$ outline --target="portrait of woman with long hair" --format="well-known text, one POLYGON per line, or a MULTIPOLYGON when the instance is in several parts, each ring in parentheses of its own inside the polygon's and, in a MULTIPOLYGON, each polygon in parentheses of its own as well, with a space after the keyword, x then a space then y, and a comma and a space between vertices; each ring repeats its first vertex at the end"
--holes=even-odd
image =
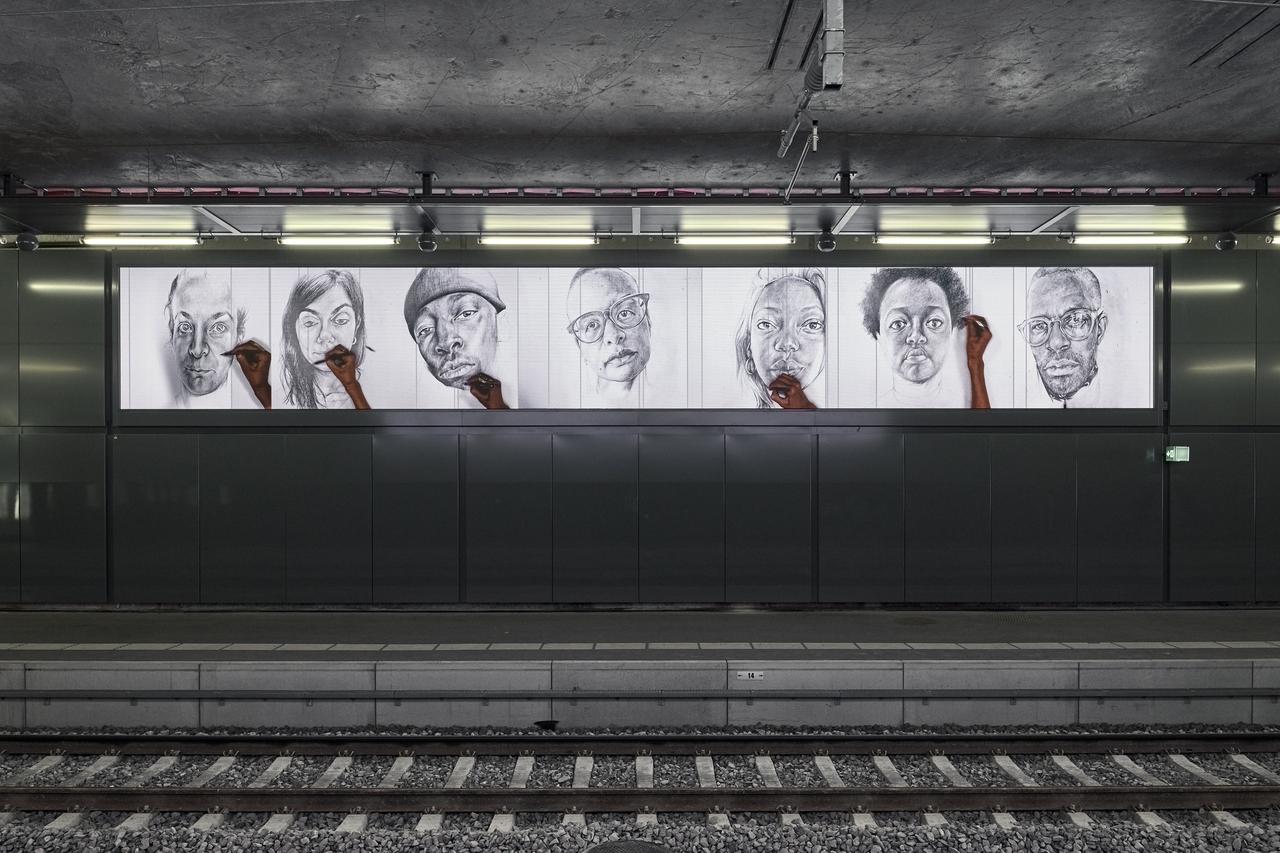
POLYGON ((355 357, 357 369, 362 365, 366 349, 366 332, 364 299, 361 287, 349 271, 331 269, 299 280, 294 284, 283 313, 281 359, 286 404, 296 408, 314 409, 318 408, 345 409, 353 408, 353 402, 338 377, 323 363, 327 352, 337 345, 345 346, 355 357))

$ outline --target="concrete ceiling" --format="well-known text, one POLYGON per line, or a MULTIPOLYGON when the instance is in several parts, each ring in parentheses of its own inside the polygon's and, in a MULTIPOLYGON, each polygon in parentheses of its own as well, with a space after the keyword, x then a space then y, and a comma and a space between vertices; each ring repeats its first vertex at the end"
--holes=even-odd
MULTIPOLYGON (((767 186, 785 183, 795 162, 774 157, 779 133, 792 114, 801 79, 797 67, 819 12, 819 0, 795 0, 772 70, 766 68, 788 0, 474 0, 465 3, 386 0, 8 0, 0 9, 0 167, 37 186, 110 184, 413 185, 423 169, 448 186, 767 186)), ((845 89, 814 101, 822 138, 799 183, 830 186, 832 173, 847 163, 866 185, 1243 185, 1252 172, 1280 170, 1280 129, 1274 96, 1280 85, 1280 5, 1245 0, 847 0, 845 89)))

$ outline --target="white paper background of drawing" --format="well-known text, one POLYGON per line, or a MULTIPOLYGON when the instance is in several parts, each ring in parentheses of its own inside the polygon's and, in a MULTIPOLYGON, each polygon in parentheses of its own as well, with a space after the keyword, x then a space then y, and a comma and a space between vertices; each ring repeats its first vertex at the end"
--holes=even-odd
MULTIPOLYGON (((206 395, 196 396, 184 393, 179 375, 178 356, 170 345, 170 333, 165 311, 171 283, 185 268, 129 268, 121 270, 121 313, 128 316, 127 334, 121 337, 121 407, 136 409, 249 409, 260 408, 241 371, 232 364, 222 386, 206 395)), ((234 309, 245 311, 245 337, 256 339, 265 346, 269 340, 269 270, 262 268, 229 268, 191 269, 185 271, 195 274, 202 273, 212 282, 229 284, 234 309)))
MULTIPOLYGON (((736 339, 739 332, 747 323, 760 289, 769 282, 787 274, 800 274, 803 270, 796 268, 751 267, 747 268, 703 268, 702 273, 701 325, 702 337, 702 408, 756 408, 756 401, 750 382, 740 369, 736 352, 736 339)), ((828 304, 826 308, 826 342, 820 351, 825 365, 805 389, 807 397, 820 408, 833 405, 835 394, 828 386, 828 347, 830 341, 839 335, 839 325, 828 304)), ((829 269, 817 268, 826 283, 823 289, 824 301, 830 289, 829 269)))
MULTIPOLYGON (((1153 404, 1153 270, 1149 267, 1089 267, 1098 279, 1102 294, 1102 310, 1107 316, 1107 327, 1097 351, 1098 373, 1091 386, 1080 393, 1083 399, 1087 393, 1087 406, 1095 408, 1150 408, 1153 404)), ((1014 406, 1020 408, 1057 408, 1062 405, 1047 395, 1027 346, 1015 328, 1013 332, 1020 351, 1015 373, 1016 377, 1014 406)), ((1027 287, 1035 272, 1034 268, 1020 270, 1021 276, 1015 291, 1015 315, 1020 323, 1027 315, 1027 287)))

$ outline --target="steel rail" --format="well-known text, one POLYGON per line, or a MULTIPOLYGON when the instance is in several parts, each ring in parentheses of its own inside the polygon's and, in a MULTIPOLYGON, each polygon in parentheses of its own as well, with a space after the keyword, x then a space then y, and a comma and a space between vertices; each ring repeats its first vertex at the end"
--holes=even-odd
POLYGON ((356 735, 244 734, 137 735, 133 734, 0 734, 0 754, 61 754, 181 755, 333 755, 341 753, 360 756, 503 755, 796 755, 897 755, 943 753, 952 755, 1166 753, 1280 752, 1280 731, 1266 732, 1171 734, 1090 733, 900 734, 748 734, 596 735, 586 734, 504 735, 360 734, 356 735))
POLYGON ((680 690, 631 690, 613 691, 562 689, 493 690, 401 690, 377 689, 321 690, 145 689, 0 689, 0 700, 157 701, 173 700, 232 701, 293 700, 322 701, 549 701, 672 700, 805 701, 959 700, 1172 699, 1280 698, 1280 686, 1268 687, 1184 688, 1003 688, 811 689, 759 688, 680 690))
POLYGON ((239 812, 499 812, 748 812, 951 811, 998 811, 1162 809, 1265 809, 1280 804, 1280 785, 1228 786, 980 788, 933 787, 887 788, 547 788, 389 788, 329 789, 283 788, 79 788, 29 787, 0 789, 2 810, 66 811, 239 812))

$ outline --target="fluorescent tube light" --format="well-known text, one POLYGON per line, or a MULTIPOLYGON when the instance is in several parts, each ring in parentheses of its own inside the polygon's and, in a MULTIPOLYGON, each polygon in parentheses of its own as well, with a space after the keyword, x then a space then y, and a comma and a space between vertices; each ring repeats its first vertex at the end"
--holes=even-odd
POLYGON ((938 235, 910 234, 885 234, 875 236, 875 242, 880 245, 939 246, 979 246, 993 244, 993 238, 987 235, 944 234, 938 235))
POLYGON ((1186 235, 1173 234, 1147 235, 1141 235, 1089 234, 1085 235, 1077 234, 1071 238, 1071 242, 1078 245, 1113 246, 1147 246, 1184 245, 1188 243, 1190 238, 1186 235))
POLYGON ((485 234, 478 238, 480 245, 499 247, 508 247, 589 246, 594 245, 599 241, 595 235, 549 235, 485 234))
POLYGON ((37 292, 60 294, 101 294, 104 289, 102 284, 96 284, 65 282, 32 282, 27 285, 28 289, 37 292))
POLYGON ((1188 294, 1193 295, 1207 294, 1211 295, 1242 291, 1246 288, 1244 282, 1208 282, 1181 284, 1175 282, 1172 286, 1174 292, 1180 295, 1188 294))
POLYGON ((312 247, 345 247, 368 246, 389 246, 397 244, 395 236, 379 235, 284 235, 279 238, 280 244, 287 246, 312 247))
POLYGON ((116 247, 139 246, 195 246, 199 244, 199 239, 194 236, 170 235, 86 235, 81 242, 86 246, 116 247))
POLYGON ((734 235, 699 234, 680 234, 675 237, 675 243, 679 245, 696 246, 766 246, 789 245, 794 244, 794 238, 788 234, 734 235))

